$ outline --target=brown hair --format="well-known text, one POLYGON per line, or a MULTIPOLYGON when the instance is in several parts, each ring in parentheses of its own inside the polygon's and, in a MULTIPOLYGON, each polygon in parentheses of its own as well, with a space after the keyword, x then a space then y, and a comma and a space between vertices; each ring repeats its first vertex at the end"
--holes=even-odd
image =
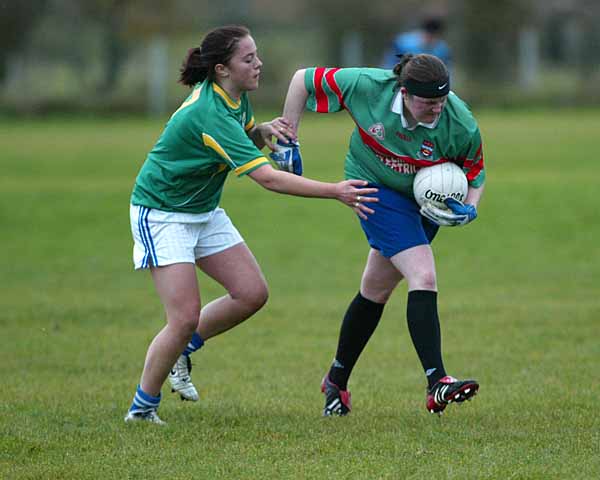
POLYGON ((398 85, 403 86, 408 79, 424 83, 445 81, 449 76, 448 69, 442 61, 436 56, 428 54, 405 54, 400 59, 393 69, 394 74, 398 77, 398 85))
POLYGON ((197 83, 203 81, 207 78, 214 79, 214 67, 218 64, 226 64, 232 57, 236 49, 240 39, 250 35, 250 31, 245 26, 230 25, 217 28, 209 32, 204 38, 200 46, 189 50, 180 70, 180 75, 179 82, 184 85, 192 87, 197 83))

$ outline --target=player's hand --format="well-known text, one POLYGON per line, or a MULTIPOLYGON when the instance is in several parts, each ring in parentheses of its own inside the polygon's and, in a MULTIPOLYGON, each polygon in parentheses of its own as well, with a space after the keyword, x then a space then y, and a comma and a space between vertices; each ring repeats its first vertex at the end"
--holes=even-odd
POLYGON ((470 204, 466 204, 460 201, 450 197, 444 200, 444 202, 449 209, 456 215, 462 218, 458 224, 459 225, 465 225, 471 222, 477 218, 477 211, 475 206, 470 204))
POLYGON ((347 180, 338 183, 336 187, 337 191, 336 196, 337 199, 354 210, 361 219, 368 220, 367 214, 373 214, 375 211, 365 204, 375 203, 380 200, 376 197, 366 195, 371 195, 377 192, 378 188, 365 188, 368 184, 368 182, 361 180, 347 180))
POLYGON ((272 137, 275 137, 278 143, 286 144, 290 141, 294 141, 297 139, 295 130, 287 119, 283 117, 277 117, 271 121, 258 124, 256 127, 261 138, 264 143, 271 151, 275 151, 276 147, 272 141, 272 137))
POLYGON ((454 199, 446 199, 445 202, 451 210, 448 210, 437 207, 430 202, 425 203, 420 209, 420 213, 431 222, 439 226, 457 226, 464 225, 475 219, 477 215, 475 207, 471 205, 466 205, 454 199), (452 201, 448 204, 448 200, 452 201))
POLYGON ((274 161, 278 169, 302 176, 303 171, 302 160, 299 147, 301 147, 297 141, 284 141, 278 140, 275 146, 275 150, 270 154, 270 158, 274 161))

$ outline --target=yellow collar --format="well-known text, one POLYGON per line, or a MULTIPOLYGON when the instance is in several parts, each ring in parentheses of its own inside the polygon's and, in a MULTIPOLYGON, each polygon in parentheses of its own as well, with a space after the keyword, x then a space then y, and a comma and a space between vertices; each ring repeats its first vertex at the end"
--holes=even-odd
POLYGON ((237 101, 237 102, 230 98, 226 91, 221 88, 217 83, 213 82, 213 90, 219 95, 220 95, 230 108, 236 109, 240 107, 241 103, 241 101, 237 101))

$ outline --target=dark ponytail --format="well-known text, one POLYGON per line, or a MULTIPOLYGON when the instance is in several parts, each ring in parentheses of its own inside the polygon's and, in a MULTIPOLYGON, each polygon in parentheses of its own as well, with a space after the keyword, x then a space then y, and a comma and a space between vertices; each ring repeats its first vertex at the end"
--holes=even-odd
POLYGON ((246 27, 231 25, 217 28, 209 32, 203 40, 200 47, 196 47, 189 50, 180 70, 180 75, 179 82, 190 87, 207 79, 214 80, 214 67, 219 64, 226 64, 232 57, 237 47, 239 40, 250 35, 250 31, 246 27))
POLYGON ((393 69, 393 73, 399 78, 405 65, 412 59, 414 55, 412 54, 404 54, 400 56, 399 61, 394 67, 393 69))
POLYGON ((203 59, 201 49, 200 47, 190 48, 187 55, 180 70, 180 77, 179 82, 187 86, 192 86, 199 82, 203 81, 207 76, 209 67, 205 60, 203 59))

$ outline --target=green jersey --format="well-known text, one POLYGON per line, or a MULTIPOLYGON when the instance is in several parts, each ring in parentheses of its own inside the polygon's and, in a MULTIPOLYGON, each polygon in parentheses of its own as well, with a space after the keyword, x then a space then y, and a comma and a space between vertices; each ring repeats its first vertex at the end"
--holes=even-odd
POLYGON ((405 118, 402 97, 397 86, 397 79, 391 70, 371 68, 319 68, 307 68, 305 75, 305 85, 309 94, 306 106, 309 110, 325 113, 347 110, 356 126, 351 137, 345 164, 345 176, 349 179, 360 179, 391 188, 412 197, 412 184, 416 172, 423 167, 445 162, 453 162, 462 167, 471 186, 478 187, 484 183, 485 176, 481 138, 476 121, 465 103, 451 91, 448 100, 438 119, 433 123, 409 128, 405 118))
POLYGON ((239 176, 247 174, 269 162, 248 136, 247 132, 255 126, 253 114, 246 92, 239 101, 232 100, 218 84, 206 80, 194 87, 189 97, 171 117, 156 144, 148 155, 136 179, 130 203, 172 212, 201 213, 212 211, 218 206, 227 174, 232 170, 239 176))

